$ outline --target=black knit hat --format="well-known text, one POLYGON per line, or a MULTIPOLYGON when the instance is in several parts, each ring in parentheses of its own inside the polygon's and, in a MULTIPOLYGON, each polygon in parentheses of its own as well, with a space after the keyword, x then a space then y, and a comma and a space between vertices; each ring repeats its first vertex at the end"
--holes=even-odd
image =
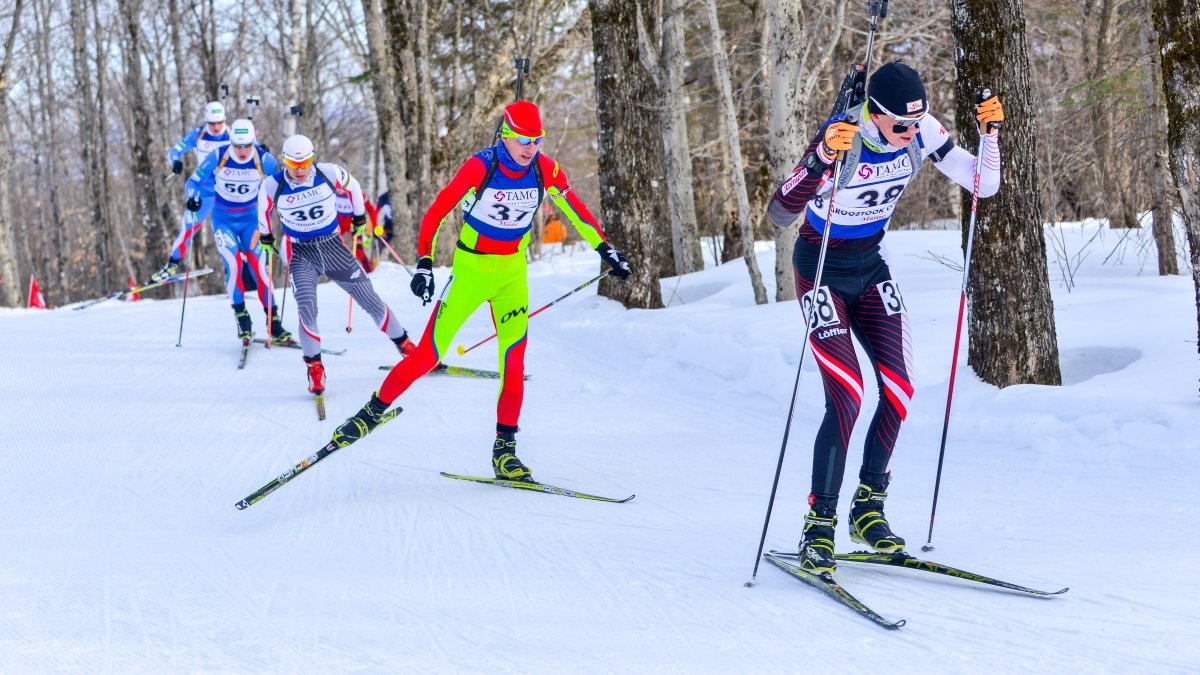
POLYGON ((918 72, 897 60, 879 67, 870 78, 868 85, 869 108, 873 112, 911 118, 918 117, 927 112, 928 104, 925 87, 918 72))

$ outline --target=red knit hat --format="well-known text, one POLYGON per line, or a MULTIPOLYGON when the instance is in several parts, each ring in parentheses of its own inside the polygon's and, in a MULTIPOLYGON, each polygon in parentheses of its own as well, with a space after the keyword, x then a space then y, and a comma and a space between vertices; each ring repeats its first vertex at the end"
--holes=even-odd
POLYGON ((543 135, 544 131, 538 107, 533 102, 523 100, 507 105, 504 110, 504 121, 508 128, 519 135, 536 138, 543 135))

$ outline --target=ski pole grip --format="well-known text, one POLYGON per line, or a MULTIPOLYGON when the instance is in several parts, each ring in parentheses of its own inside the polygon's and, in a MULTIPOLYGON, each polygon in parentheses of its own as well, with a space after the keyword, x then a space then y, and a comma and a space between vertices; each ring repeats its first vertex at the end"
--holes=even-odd
MULTIPOLYGON (((979 92, 977 100, 977 104, 980 104, 993 96, 991 89, 986 87, 979 92)), ((999 129, 1003 126, 1001 122, 989 122, 987 126, 988 130, 994 130, 999 129)))

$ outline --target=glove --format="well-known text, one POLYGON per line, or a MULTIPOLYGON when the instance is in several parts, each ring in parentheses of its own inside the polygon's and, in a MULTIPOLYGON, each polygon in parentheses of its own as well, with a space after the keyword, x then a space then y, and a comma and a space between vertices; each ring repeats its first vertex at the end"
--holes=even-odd
POLYGON ((434 278, 432 272, 432 259, 429 255, 419 258, 416 271, 410 283, 410 287, 412 291, 417 297, 422 299, 423 305, 428 303, 432 298, 434 292, 435 286, 434 278))
POLYGON ((198 196, 192 196, 187 199, 186 203, 186 207, 189 211, 196 212, 200 210, 201 206, 201 198, 198 196))
POLYGON ((628 278, 631 273, 631 269, 628 262, 622 253, 606 242, 602 242, 596 249, 602 259, 610 265, 612 275, 622 279, 628 278))
POLYGON ((981 134, 991 135, 999 129, 1004 119, 1004 115, 1003 108, 999 99, 997 96, 993 95, 979 102, 976 107, 977 126, 981 134))
POLYGON ((178 175, 182 173, 183 169, 183 165, 182 161, 177 159, 172 162, 172 170, 173 174, 178 175))
POLYGON ((830 124, 826 127, 823 140, 819 145, 819 149, 826 164, 832 164, 836 161, 837 153, 851 149, 854 136, 861 130, 858 125, 845 121, 838 121, 830 124))
POLYGON ((368 237, 366 226, 367 219, 365 214, 352 215, 351 221, 352 231, 355 237, 356 236, 361 240, 365 242, 368 237))
POLYGON ((263 251, 273 256, 278 255, 275 246, 276 242, 273 233, 268 232, 268 233, 260 235, 259 244, 263 251))

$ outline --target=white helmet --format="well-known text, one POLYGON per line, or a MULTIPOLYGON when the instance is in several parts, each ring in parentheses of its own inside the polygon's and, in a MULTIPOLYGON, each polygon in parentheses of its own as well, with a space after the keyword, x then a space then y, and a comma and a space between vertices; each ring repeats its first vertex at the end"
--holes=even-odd
POLYGON ((230 131, 230 139, 233 146, 247 146, 253 144, 256 138, 254 126, 250 120, 246 119, 239 119, 234 121, 230 131))
POLYGON ((311 140, 306 136, 297 134, 286 139, 282 147, 282 152, 285 162, 298 165, 313 157, 314 153, 314 148, 311 140))
POLYGON ((206 104, 204 111, 204 115, 206 123, 217 123, 224 122, 226 118, 225 110, 222 104, 217 101, 213 101, 206 104))

